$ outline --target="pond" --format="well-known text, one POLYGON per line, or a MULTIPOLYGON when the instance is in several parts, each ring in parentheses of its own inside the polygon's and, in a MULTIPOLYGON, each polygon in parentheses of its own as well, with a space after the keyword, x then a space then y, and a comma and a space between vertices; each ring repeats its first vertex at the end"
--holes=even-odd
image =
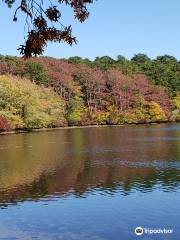
POLYGON ((0 136, 0 240, 29 240, 33 239, 42 240, 114 240, 147 239, 160 240, 168 239, 179 240, 180 232, 180 124, 167 124, 132 126, 66 129, 52 131, 0 136), (143 234, 139 237, 134 232, 136 227, 143 227, 143 234), (166 234, 158 231, 167 230, 166 234))

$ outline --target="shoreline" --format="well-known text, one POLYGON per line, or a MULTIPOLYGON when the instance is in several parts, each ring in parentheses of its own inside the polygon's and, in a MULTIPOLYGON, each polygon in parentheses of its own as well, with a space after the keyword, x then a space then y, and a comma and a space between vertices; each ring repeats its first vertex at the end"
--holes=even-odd
POLYGON ((93 128, 113 127, 134 126, 142 125, 146 126, 162 124, 179 123, 180 121, 168 121, 164 122, 159 122, 141 123, 133 123, 110 125, 94 125, 78 126, 70 126, 60 127, 48 128, 30 129, 20 129, 9 131, 4 131, 0 132, 0 136, 12 134, 28 133, 39 132, 53 131, 58 130, 76 129, 93 128))

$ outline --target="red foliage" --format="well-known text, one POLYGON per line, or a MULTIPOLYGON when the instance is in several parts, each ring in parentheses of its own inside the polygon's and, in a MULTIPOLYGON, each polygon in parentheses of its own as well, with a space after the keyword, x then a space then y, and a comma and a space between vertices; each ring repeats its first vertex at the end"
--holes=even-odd
POLYGON ((36 58, 32 60, 35 61, 43 64, 43 65, 47 71, 50 79, 49 84, 49 86, 53 88, 55 92, 57 92, 61 97, 63 99, 68 102, 70 98, 78 94, 78 88, 73 80, 73 76, 76 68, 75 65, 71 64, 68 63, 62 60, 58 60, 51 58, 36 58))
POLYGON ((136 89, 134 87, 134 83, 131 78, 124 75, 118 70, 108 70, 106 76, 107 81, 106 84, 107 84, 108 94, 111 96, 112 100, 112 105, 116 105, 121 111, 127 110, 133 107, 133 106, 136 101, 138 96, 135 93, 136 89))
POLYGON ((172 107, 172 102, 168 94, 166 89, 164 87, 151 84, 150 82, 145 75, 136 75, 133 77, 133 81, 136 85, 136 89, 138 89, 140 95, 141 94, 143 96, 146 101, 154 101, 158 103, 167 114, 172 107))
POLYGON ((23 76, 26 71, 26 68, 24 64, 15 64, 4 62, 0 62, 0 74, 9 74, 23 76))
POLYGON ((13 128, 11 124, 7 119, 2 116, 0 116, 0 131, 9 131, 13 128))
POLYGON ((77 65, 77 68, 74 74, 74 78, 80 85, 82 89, 83 94, 88 107, 91 112, 93 111, 102 110, 106 108, 106 99, 107 95, 106 86, 106 82, 104 72, 99 69, 95 68, 91 68, 87 66, 83 65, 77 65))
POLYGON ((163 87, 153 85, 146 76, 141 74, 132 76, 128 76, 124 75, 121 71, 114 69, 106 71, 101 70, 97 68, 92 68, 86 65, 82 64, 72 64, 65 61, 51 58, 37 58, 33 61, 41 62, 45 67, 50 77, 50 81, 49 85, 68 103, 70 98, 78 95, 83 97, 88 108, 90 112, 95 112, 99 110, 101 111, 106 110, 109 105, 114 105, 122 112, 135 108, 140 97, 144 98, 147 102, 152 101, 158 102, 167 114, 171 108, 171 101, 166 91, 163 87))

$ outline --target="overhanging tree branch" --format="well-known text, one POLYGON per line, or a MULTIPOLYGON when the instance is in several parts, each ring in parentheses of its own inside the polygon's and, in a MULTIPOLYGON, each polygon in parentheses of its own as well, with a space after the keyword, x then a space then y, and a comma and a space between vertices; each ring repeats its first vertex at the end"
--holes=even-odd
MULTIPOLYGON (((19 10, 23 12, 27 15, 25 24, 29 25, 25 43, 18 48, 18 49, 23 56, 28 58, 29 57, 40 55, 42 54, 46 46, 48 41, 53 42, 59 42, 63 41, 71 45, 77 42, 76 38, 72 36, 72 30, 71 26, 64 26, 61 22, 61 13, 58 6, 53 5, 52 1, 49 0, 49 6, 45 8, 43 0, 22 0, 20 6, 18 6, 15 12, 14 16, 13 21, 18 21, 17 14, 19 10), (60 26, 60 30, 53 24, 57 22, 60 26), (31 19, 31 27, 27 19, 31 19)), ((71 7, 73 9, 75 18, 79 20, 77 21, 84 22, 88 18, 89 14, 87 8, 87 4, 92 4, 94 0, 58 0, 59 5, 64 4, 71 7)), ((5 0, 5 3, 10 7, 16 0, 5 0)))

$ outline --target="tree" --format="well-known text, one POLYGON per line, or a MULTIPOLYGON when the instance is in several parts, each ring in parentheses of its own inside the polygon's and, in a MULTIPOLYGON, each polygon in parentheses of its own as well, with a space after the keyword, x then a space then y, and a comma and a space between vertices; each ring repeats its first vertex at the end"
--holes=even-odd
POLYGON ((78 56, 73 56, 75 57, 70 57, 68 60, 69 63, 78 64, 84 64, 88 66, 93 67, 94 65, 94 63, 92 62, 87 58, 84 59, 78 56))
POLYGON ((138 72, 142 72, 145 73, 149 72, 149 71, 151 68, 152 62, 150 58, 145 54, 138 53, 140 54, 136 54, 131 60, 131 63, 136 65, 136 67, 138 70, 138 72))
MULTIPOLYGON (((28 31, 26 40, 24 44, 19 46, 20 53, 26 57, 30 57, 40 55, 42 54, 46 46, 48 41, 53 42, 59 42, 63 41, 71 45, 77 42, 75 37, 72 36, 72 30, 71 26, 63 26, 61 19, 61 13, 58 6, 53 6, 50 0, 48 6, 43 1, 39 0, 21 0, 20 4, 17 8, 15 12, 13 21, 18 21, 18 15, 19 11, 20 11, 26 14, 26 23, 28 26, 28 31), (56 28, 54 23, 59 23, 60 29, 56 28)), ((81 22, 84 22, 88 18, 89 14, 87 8, 87 4, 92 4, 94 0, 58 0, 59 5, 65 4, 73 9, 75 17, 81 22)), ((10 7, 17 2, 15 0, 4 0, 5 3, 10 7)))
POLYGON ((42 64, 30 61, 26 62, 26 73, 24 75, 25 77, 30 79, 35 82, 35 83, 40 85, 42 84, 46 85, 47 84, 49 79, 47 73, 42 64))
POLYGON ((46 87, 36 85, 28 80, 16 77, 10 76, 5 76, 1 75, 0 78, 0 100, 0 130, 6 130, 10 128, 37 128, 48 127, 61 126, 65 124, 64 112, 63 105, 64 104, 62 99, 50 89, 44 88, 46 87))
POLYGON ((128 75, 134 74, 139 71, 137 70, 139 69, 137 65, 138 64, 133 63, 135 62, 130 61, 123 56, 121 55, 119 55, 117 56, 116 67, 125 74, 128 75))
POLYGON ((105 56, 101 57, 96 57, 95 62, 96 66, 100 67, 101 69, 106 70, 112 67, 113 64, 115 64, 115 60, 108 56, 105 56))
POLYGON ((69 102, 69 106, 67 112, 67 120, 70 125, 77 125, 81 124, 81 122, 82 118, 85 113, 85 107, 83 99, 80 97, 75 96, 75 97, 70 100, 69 102))
POLYGON ((177 59, 174 57, 169 55, 166 55, 162 56, 158 56, 156 59, 158 62, 166 64, 176 64, 177 63, 177 59))
POLYGON ((151 60, 146 54, 138 53, 140 54, 136 54, 131 60, 139 64, 143 64, 149 61, 151 61, 151 60))
POLYGON ((153 59, 150 70, 147 72, 146 72, 151 78, 155 84, 164 86, 168 89, 170 94, 172 95, 176 95, 176 92, 180 90, 180 66, 176 59, 173 57, 166 55, 162 56, 157 57, 154 61, 153 59))
POLYGON ((78 96, 80 95, 80 91, 79 87, 73 80, 73 74, 75 70, 75 66, 62 60, 58 60, 51 58, 35 58, 32 60, 42 64, 44 64, 43 65, 47 72, 49 77, 49 80, 48 85, 53 88, 56 93, 61 96, 62 99, 67 103, 70 99, 76 95, 78 96))

